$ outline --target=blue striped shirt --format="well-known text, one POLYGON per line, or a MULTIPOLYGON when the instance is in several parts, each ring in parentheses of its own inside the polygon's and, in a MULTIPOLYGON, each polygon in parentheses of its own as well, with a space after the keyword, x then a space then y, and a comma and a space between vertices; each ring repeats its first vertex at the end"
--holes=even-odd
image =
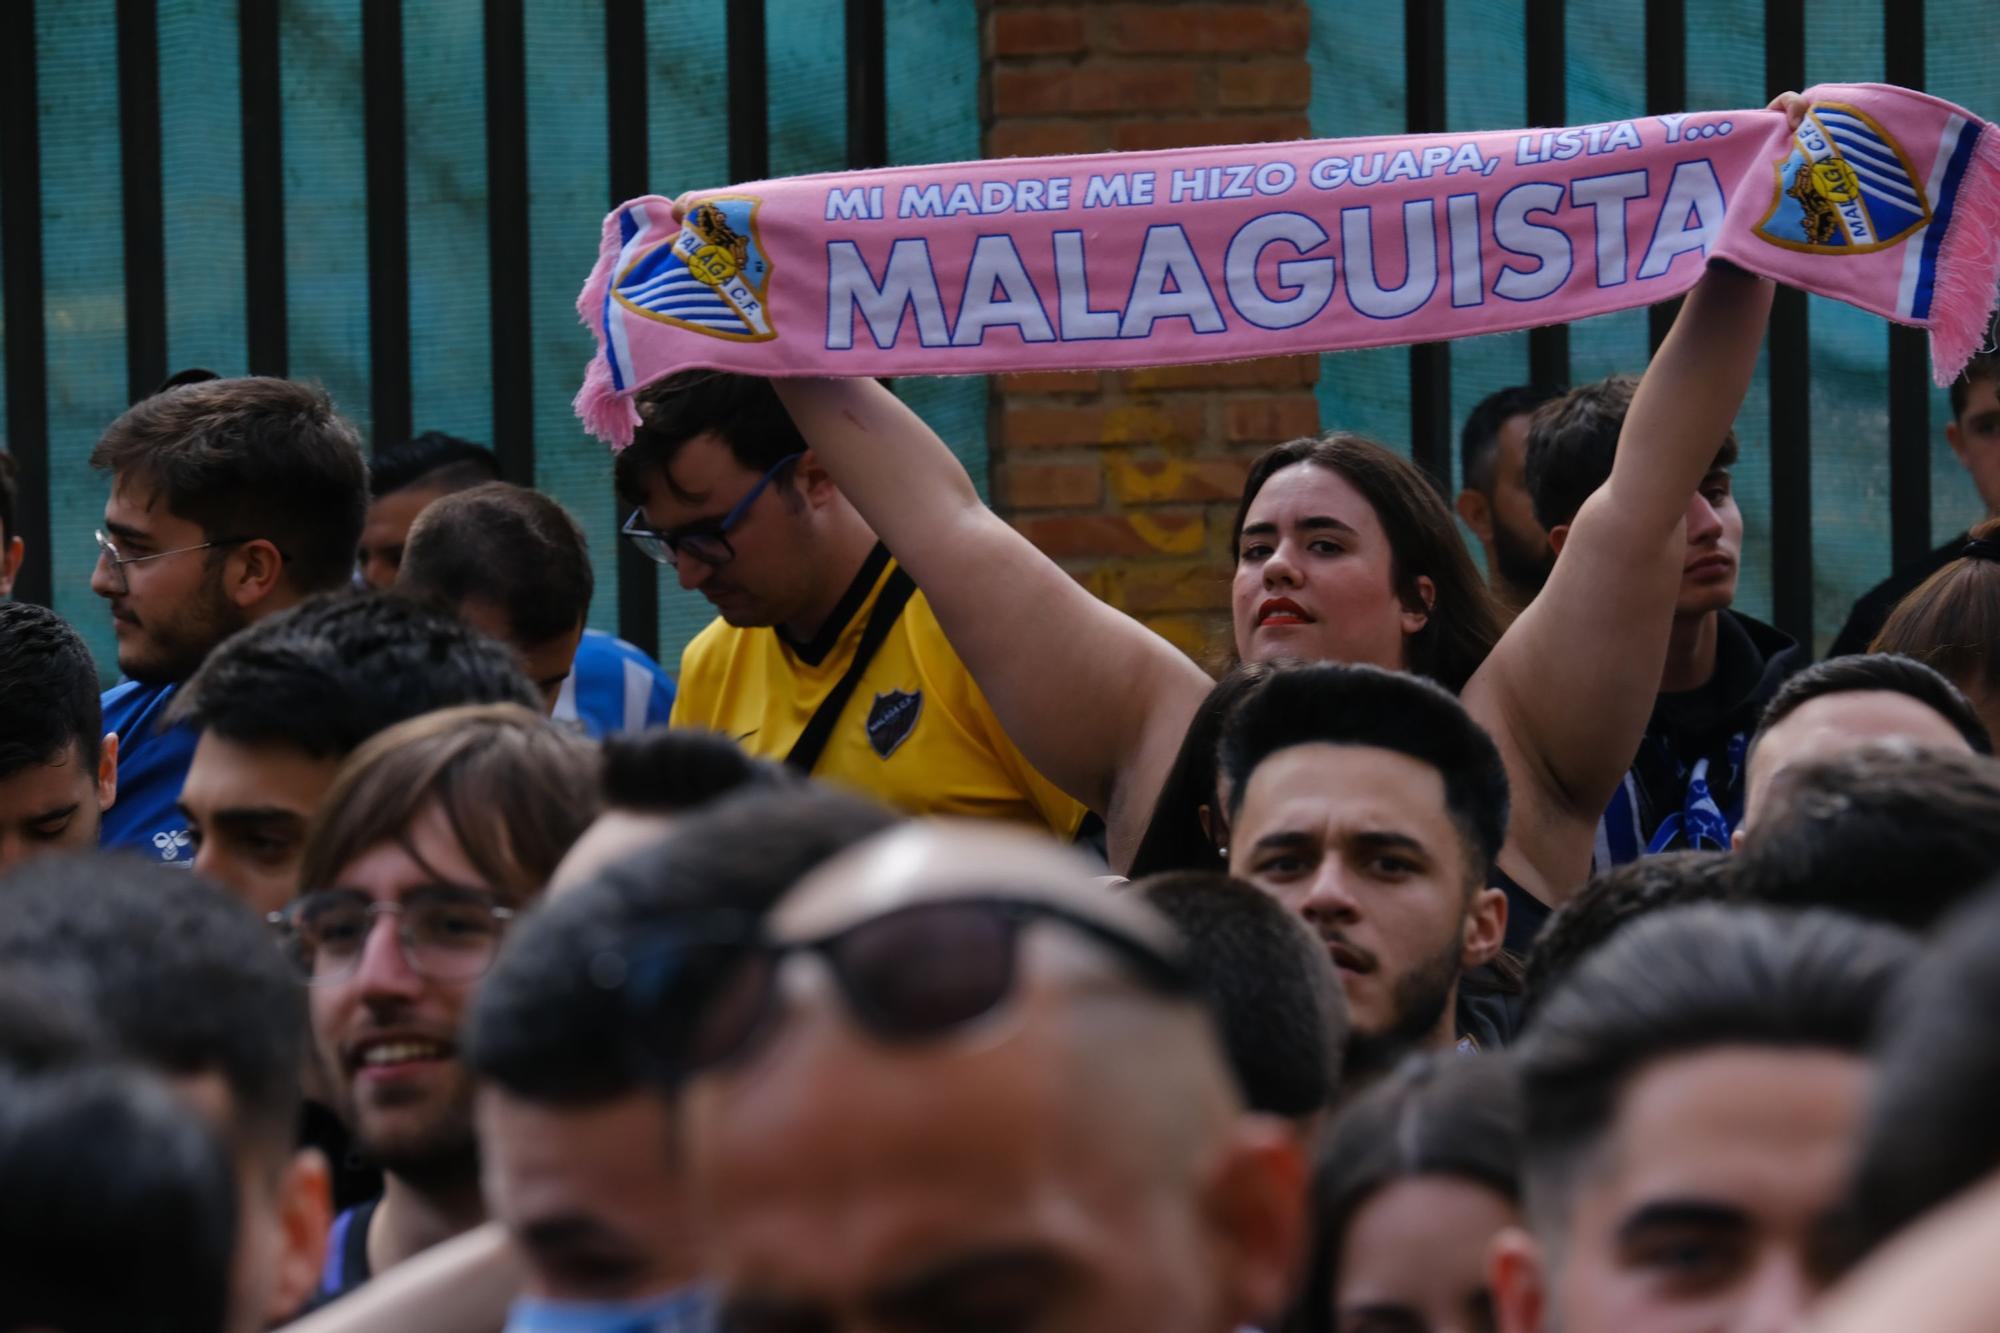
POLYGON ((675 683, 653 659, 636 647, 602 631, 586 630, 579 644, 570 676, 565 680, 552 716, 556 720, 574 725, 594 739, 621 732, 632 732, 667 724, 675 696, 675 683))

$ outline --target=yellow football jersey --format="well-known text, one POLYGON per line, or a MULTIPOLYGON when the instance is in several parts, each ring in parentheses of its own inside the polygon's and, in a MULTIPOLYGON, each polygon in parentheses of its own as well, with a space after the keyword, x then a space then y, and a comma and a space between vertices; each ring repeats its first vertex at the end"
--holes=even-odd
MULTIPOLYGON (((1087 811, 1034 770, 1004 733, 985 698, 948 642, 921 592, 914 593, 866 669, 836 722, 812 776, 856 790, 905 812, 1009 819, 1043 824, 1065 840, 1075 835, 1087 811)), ((753 755, 781 762, 850 665, 893 564, 879 545, 856 580, 866 596, 845 601, 813 645, 791 645, 773 627, 737 628, 718 618, 693 639, 683 652, 671 723, 727 734, 753 755)))

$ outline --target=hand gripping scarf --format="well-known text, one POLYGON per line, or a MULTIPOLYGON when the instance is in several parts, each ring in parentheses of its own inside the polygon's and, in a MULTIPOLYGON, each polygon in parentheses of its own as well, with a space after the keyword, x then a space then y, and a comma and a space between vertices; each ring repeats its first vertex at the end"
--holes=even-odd
POLYGON ((904 376, 1127 367, 1222 361, 1483 335, 1653 304, 1686 292, 1715 260, 1930 330, 1934 377, 1947 384, 1984 340, 2000 279, 2000 130, 1937 98, 1883 85, 1822 85, 1807 92, 1811 110, 1794 134, 1776 110, 1656 115, 1580 128, 1318 141, 909 167, 803 176, 699 194, 679 224, 661 196, 631 200, 605 218, 599 258, 579 298, 579 314, 599 342, 575 406, 589 430, 618 447, 631 440, 636 390, 675 370, 711 368, 765 376, 904 376))

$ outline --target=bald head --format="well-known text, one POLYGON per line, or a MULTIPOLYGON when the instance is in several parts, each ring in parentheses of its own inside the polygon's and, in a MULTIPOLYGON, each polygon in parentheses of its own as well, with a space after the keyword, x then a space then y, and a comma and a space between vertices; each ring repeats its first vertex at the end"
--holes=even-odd
MULTIPOLYGON (((788 1031, 773 1043, 772 1064, 795 1059, 803 1070, 830 1053, 838 1067, 873 1059, 890 1072, 942 1063, 963 1071, 985 1060, 1026 1090, 1053 1071, 1048 1111, 1063 1119, 1096 1118, 1115 1122, 1129 1138, 1148 1120, 1177 1128, 1182 1143, 1195 1126, 1223 1125, 1240 1110, 1217 1037, 1206 1012, 1191 995, 1165 994, 1144 984, 1128 960, 1081 928, 1031 917, 1017 938, 1013 993, 992 1013, 933 1043, 891 1048, 856 1025, 826 971, 791 968, 783 980, 788 1031), (1144 1089, 1143 1105, 1126 1104, 1144 1089)), ((1110 891, 1094 880, 1090 863, 1044 838, 995 824, 929 822, 904 825, 861 843, 805 877, 773 912, 771 934, 783 942, 825 938, 890 913, 925 904, 1004 898, 1086 918, 1175 958, 1181 942, 1170 922, 1136 897, 1110 891)), ((940 1103, 955 1100, 956 1089, 941 1082, 933 1092, 940 1103)))
POLYGON ((774 927, 780 938, 805 938, 834 932, 853 922, 917 902, 1002 892, 1031 900, 1051 902, 1082 911, 1136 933, 1164 950, 1176 947, 1173 927, 1151 910, 1105 889, 1090 861, 1042 836, 997 822, 934 820, 904 825, 867 840, 824 863, 792 890, 774 911, 774 927))
POLYGON ((1772 777, 1759 820, 1742 843, 1731 870, 1732 887, 1743 897, 1794 907, 1826 907, 1928 933, 1945 913, 2000 874, 2000 760, 1960 750, 1931 749, 1892 739, 1856 747, 1833 757, 1790 765, 1772 777))
POLYGON ((1803 702, 1759 733, 1748 758, 1743 826, 1746 831, 1755 825, 1769 804, 1773 778, 1785 770, 1837 757, 1875 742, 1902 742, 1922 748, 1968 754, 1973 751, 1960 727, 1928 703, 1908 694, 1881 689, 1828 693, 1803 702))
MULTIPOLYGON (((1012 991, 993 1011, 929 1040, 889 1043, 857 1023, 822 957, 792 957, 781 971, 777 1027, 744 1062, 697 1078, 689 1089, 686 1123, 696 1194, 713 1242, 714 1273, 738 1317, 812 1318, 833 1329, 878 1319, 902 1327, 960 1328, 1003 1301, 1035 1315, 1023 1327, 1126 1327, 1220 1333, 1276 1308, 1294 1232, 1297 1149, 1280 1127, 1245 1117, 1211 1023, 1193 1000, 1154 988, 1093 932, 1055 916, 1028 916, 1016 935, 1012 991)), ((1142 904, 1091 883, 1089 865, 1044 841, 982 826, 923 825, 903 827, 856 847, 802 881, 773 914, 773 934, 790 941, 815 940, 913 905, 971 898, 1038 902, 1172 952, 1173 928, 1142 904)))

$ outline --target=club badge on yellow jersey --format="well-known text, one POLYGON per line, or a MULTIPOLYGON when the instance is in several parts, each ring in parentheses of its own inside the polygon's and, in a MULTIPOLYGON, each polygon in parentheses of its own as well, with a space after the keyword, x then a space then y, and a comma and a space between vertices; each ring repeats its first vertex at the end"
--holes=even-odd
POLYGON ((923 710, 923 694, 921 690, 912 692, 895 690, 877 694, 867 716, 865 726, 870 745, 878 756, 886 760, 914 731, 923 710))

